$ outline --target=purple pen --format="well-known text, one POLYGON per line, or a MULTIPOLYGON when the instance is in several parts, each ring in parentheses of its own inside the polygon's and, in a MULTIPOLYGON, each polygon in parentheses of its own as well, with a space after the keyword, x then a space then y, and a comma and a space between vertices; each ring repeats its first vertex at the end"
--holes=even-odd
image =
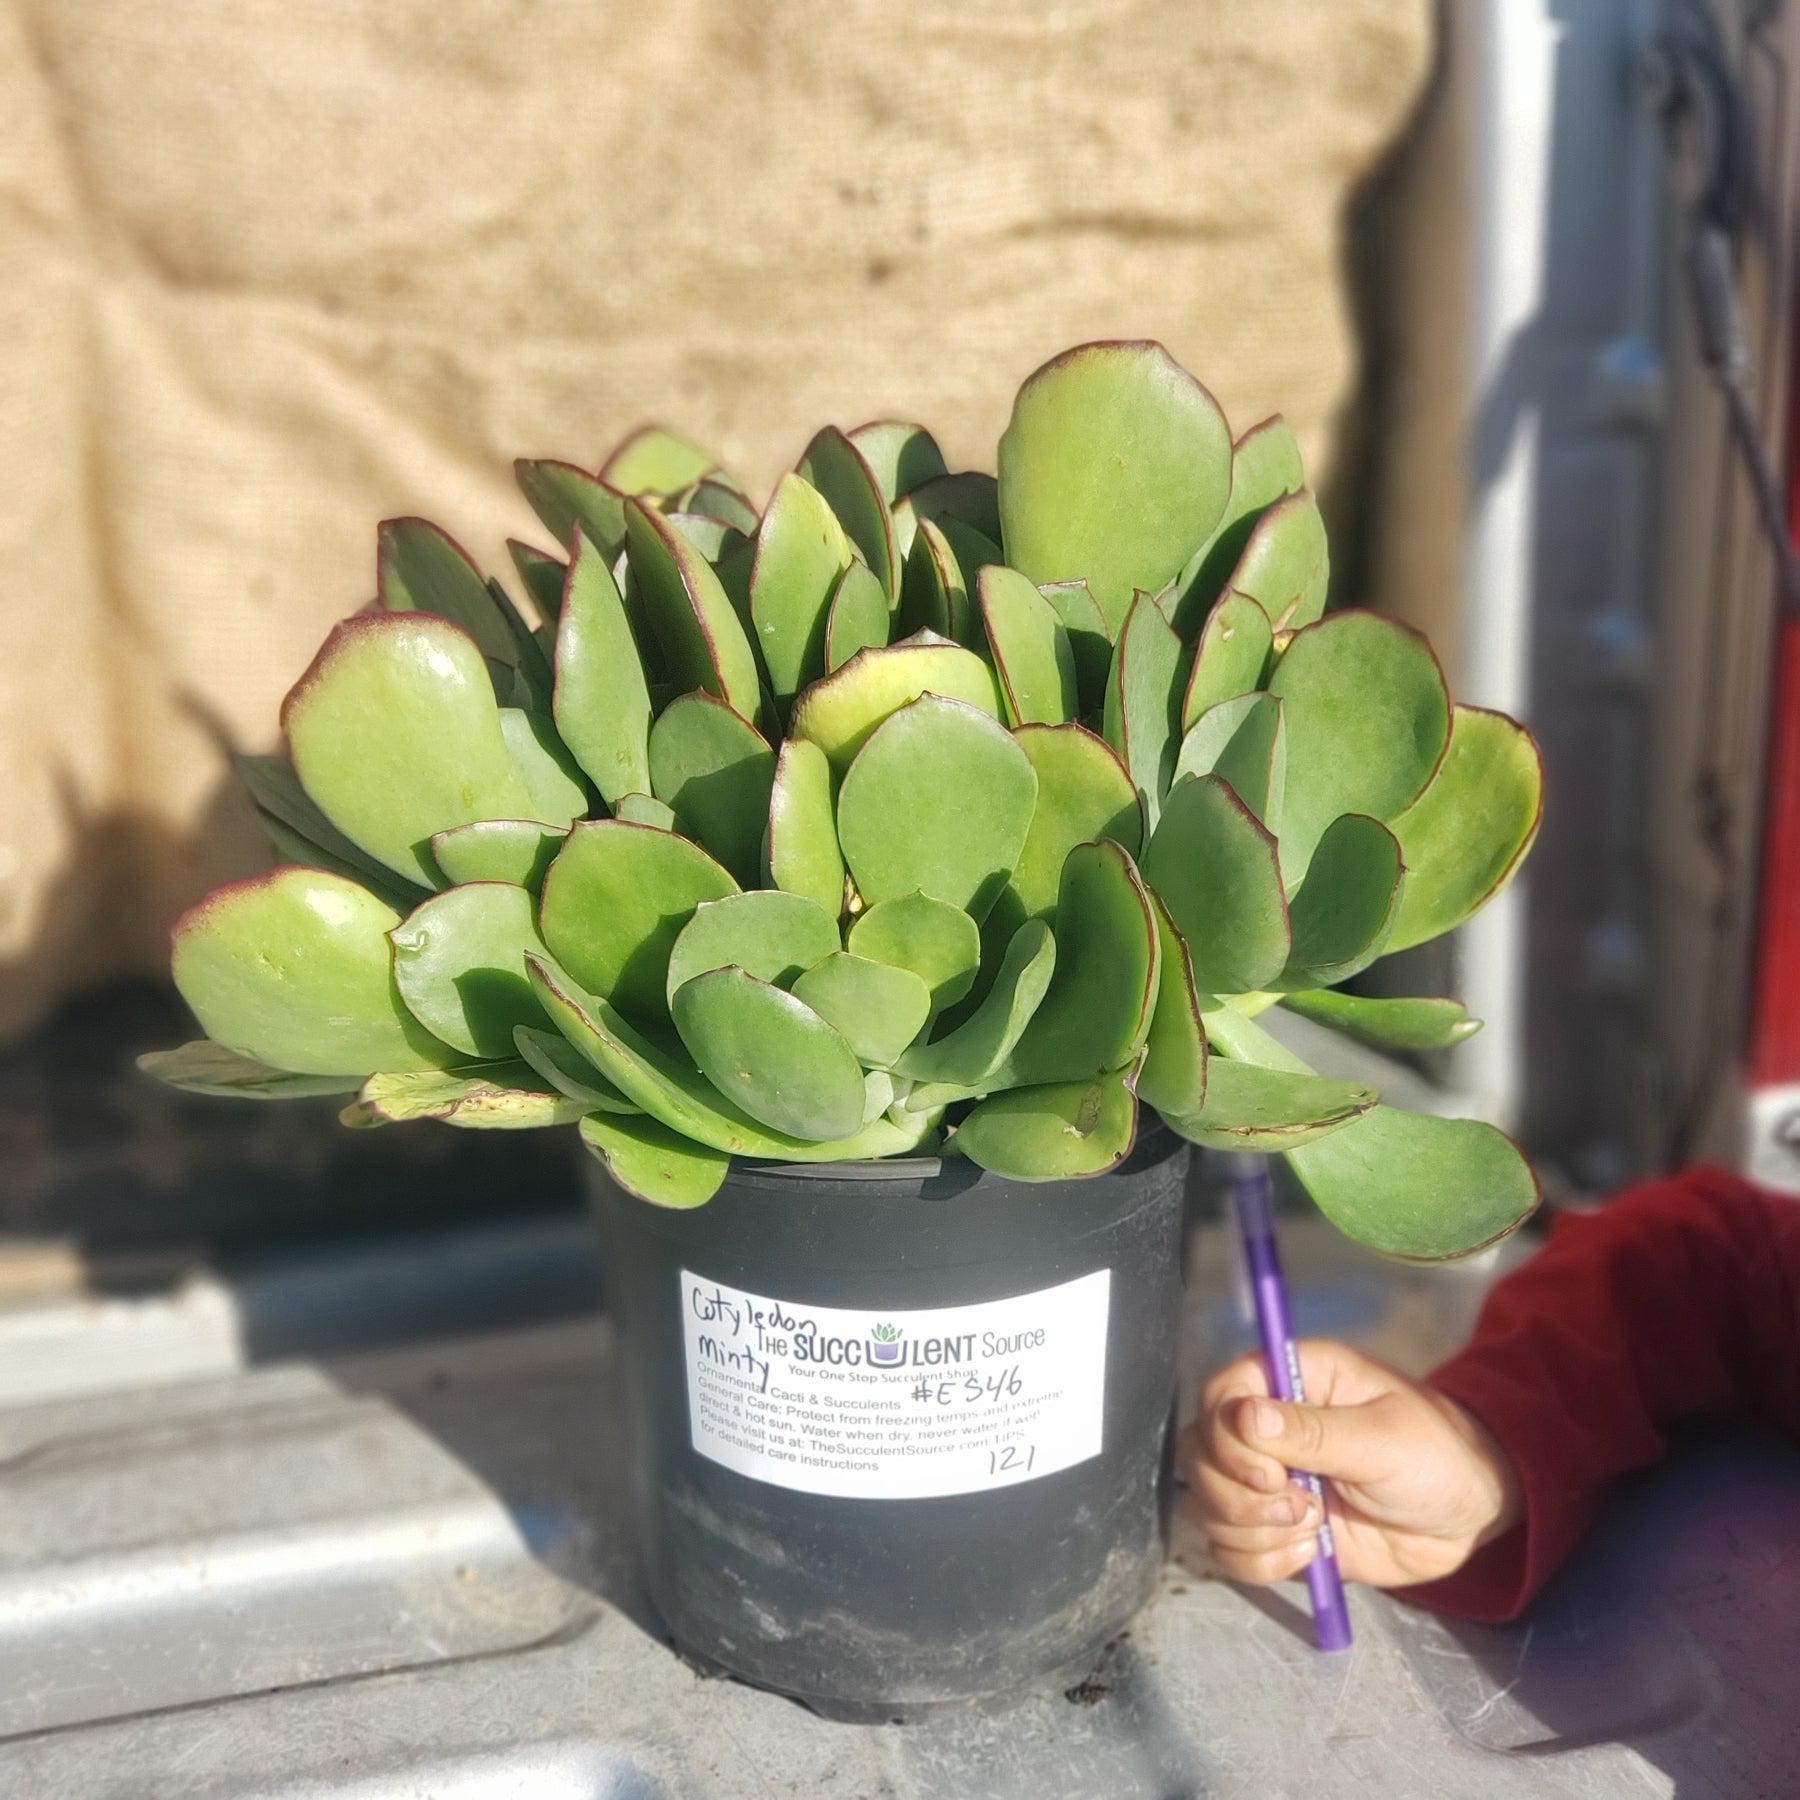
MULTIPOLYGON (((1232 1158, 1232 1193, 1246 1258, 1258 1327, 1274 1397, 1290 1401, 1304 1401, 1305 1394, 1290 1323, 1286 1285, 1281 1268, 1273 1220, 1270 1178, 1264 1156, 1235 1152, 1232 1158)), ((1328 1516, 1317 1533, 1317 1551, 1306 1570, 1318 1648, 1323 1652, 1348 1649, 1353 1637, 1328 1516)), ((1316 1474, 1290 1470, 1293 1480, 1316 1496, 1324 1508, 1323 1484, 1316 1474)))

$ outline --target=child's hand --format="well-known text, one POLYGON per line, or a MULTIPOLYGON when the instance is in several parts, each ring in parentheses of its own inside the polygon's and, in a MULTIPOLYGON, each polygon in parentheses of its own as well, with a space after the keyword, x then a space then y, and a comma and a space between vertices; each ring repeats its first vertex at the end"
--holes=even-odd
POLYGON ((1231 1578, 1264 1584, 1294 1575, 1311 1560, 1319 1519, 1316 1502, 1287 1476, 1290 1467, 1329 1477, 1331 1518, 1342 1575, 1382 1588, 1426 1581, 1452 1573, 1480 1546, 1505 1534, 1522 1516, 1518 1481, 1510 1463, 1486 1429, 1455 1401, 1333 1341, 1311 1341, 1297 1346, 1308 1405, 1271 1401, 1261 1357, 1242 1357, 1208 1383, 1199 1415, 1182 1436, 1179 1459, 1190 1489, 1184 1507, 1207 1534, 1220 1569, 1231 1578))

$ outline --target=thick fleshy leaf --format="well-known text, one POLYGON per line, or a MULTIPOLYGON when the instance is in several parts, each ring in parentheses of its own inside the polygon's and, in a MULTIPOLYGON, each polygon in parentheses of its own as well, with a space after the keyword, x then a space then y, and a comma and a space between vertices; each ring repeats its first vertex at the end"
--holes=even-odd
POLYGON ((877 903, 858 915, 848 930, 848 950, 860 956, 914 973, 927 985, 934 1013, 954 1004, 969 992, 981 961, 980 929, 964 910, 920 892, 877 903))
POLYGON ((587 471, 566 462, 547 459, 519 459, 513 466, 519 489, 559 546, 568 544, 577 526, 610 561, 615 561, 625 545, 624 495, 587 471))
POLYGON ((1339 1130, 1377 1104, 1377 1090, 1362 1084, 1333 1080, 1311 1074, 1268 1069, 1218 1056, 1209 1062, 1205 1103, 1190 1114, 1163 1114, 1180 1135, 1207 1148, 1264 1152, 1290 1149, 1339 1130))
POLYGON ((581 773, 547 718, 540 714, 507 707, 500 710, 501 731, 530 799, 530 816, 552 825, 565 826, 586 815, 594 801, 581 773))
POLYGON ((432 1068, 457 1062, 457 1052, 427 1032, 407 1011, 393 977, 387 933, 400 922, 392 908, 350 880, 312 869, 286 868, 215 890, 182 917, 173 930, 172 971, 176 986, 211 1040, 271 1067, 308 1075, 366 1075, 374 1071, 432 1068))
POLYGON ((826 624, 824 665, 827 672, 837 671, 861 651, 886 646, 890 634, 891 616, 887 597, 873 573, 859 561, 852 561, 841 575, 831 597, 826 624))
POLYGON ((568 835, 567 829, 528 819, 485 820, 434 835, 430 841, 433 859, 449 883, 503 882, 537 892, 550 865, 568 835))
POLYGON ((617 446, 600 470, 600 479, 623 495, 672 496, 719 470, 717 461, 708 451, 669 429, 649 424, 635 431, 617 446))
POLYGON ((879 480, 860 451, 841 430, 828 426, 815 435, 798 465, 798 470, 824 498, 864 562, 877 577, 887 597, 899 595, 900 559, 892 518, 879 480))
POLYGON ((566 578, 566 565, 558 558, 517 540, 508 539, 507 546, 517 573, 539 616, 549 626, 554 627, 560 618, 566 578))
POLYGON ((1126 1071, 1115 1071, 1084 1080, 1014 1088, 982 1100, 957 1127, 953 1144, 980 1167, 1015 1180, 1052 1180, 1094 1175, 1112 1168, 1128 1154, 1137 1136, 1137 1098, 1130 1089, 1126 1071))
POLYGON ((891 504, 928 481, 946 474, 946 465, 937 443, 922 426, 907 422, 885 420, 869 422, 847 435, 869 466, 885 499, 891 504))
POLYGON ((238 755, 232 758, 233 769, 243 783, 283 858, 328 870, 360 882, 401 910, 408 910, 428 890, 405 878, 359 847, 336 828, 306 792, 290 764, 283 757, 238 755))
POLYGON ((1054 924, 1057 962, 1049 989, 993 1083, 997 1086, 1081 1080, 1100 1071, 1118 1069, 1139 1055, 1150 1029, 1158 989, 1160 949, 1152 904, 1130 856, 1117 843, 1101 842, 1077 846, 1065 860, 1054 924))
POLYGON ((614 816, 622 822, 649 826, 671 832, 678 831, 678 823, 673 809, 664 802, 651 795, 642 793, 629 793, 620 797, 614 808, 614 816))
POLYGON ((1179 734, 1179 674, 1183 645, 1152 598, 1141 597, 1134 601, 1120 631, 1109 675, 1104 706, 1105 737, 1121 757, 1141 797, 1148 826, 1154 828, 1174 764, 1179 734))
POLYGON ((1459 1001, 1441 997, 1377 998, 1320 989, 1286 993, 1281 1000, 1285 1008, 1334 1029, 1359 1042, 1384 1050, 1422 1052, 1448 1048, 1479 1031, 1482 1022, 1470 1016, 1459 1001))
POLYGON ((1105 741, 1078 724, 1024 726, 1013 734, 1038 776, 1037 798, 1030 825, 1005 897, 995 915, 1005 925, 1031 917, 1048 918, 1055 910, 1066 855, 1078 844, 1110 838, 1135 856, 1142 846, 1141 802, 1122 763, 1105 741))
POLYGON ((1209 1066, 1207 1041, 1202 1021, 1202 998, 1196 986, 1190 952, 1156 892, 1149 890, 1157 926, 1160 952, 1157 996, 1143 1058, 1134 1086, 1140 1099, 1165 1114, 1187 1114, 1198 1110, 1205 1100, 1209 1066))
POLYGON ((464 630, 487 656, 510 664, 518 659, 518 644, 477 567, 456 542, 432 522, 417 518, 387 519, 378 528, 377 574, 380 605, 390 613, 423 612, 441 617, 464 630))
POLYGON ((776 700, 786 703, 802 688, 826 672, 826 625, 839 580, 854 560, 849 541, 828 503, 801 475, 785 473, 778 484, 759 529, 749 583, 749 605, 758 644, 776 700))
POLYGON ((909 499, 917 520, 943 524, 950 521, 968 527, 988 541, 998 546, 1002 535, 997 481, 994 476, 978 471, 960 471, 934 477, 910 491, 909 499))
POLYGON ((1305 489, 1277 501, 1259 516, 1238 562, 1227 579, 1227 589, 1255 598, 1278 630, 1296 630, 1317 621, 1324 611, 1329 579, 1329 553, 1323 521, 1313 495, 1305 489))
POLYGON ((954 579, 951 585, 951 613, 956 635, 960 640, 974 637, 973 607, 981 570, 991 566, 1003 566, 1005 560, 999 545, 974 527, 957 518, 947 517, 934 522, 955 562, 971 612, 961 614, 956 604, 954 579))
POLYGON ((1359 812, 1390 822, 1418 797, 1442 760, 1449 737, 1450 710, 1441 670, 1424 637, 1396 621, 1367 612, 1344 611, 1296 633, 1276 667, 1268 688, 1282 700, 1288 764, 1281 823, 1282 867, 1290 884, 1300 880, 1325 829, 1341 814, 1359 812))
POLYGON ((1226 589, 1230 573, 1237 564, 1256 521, 1269 506, 1304 486, 1304 471, 1298 443, 1284 419, 1277 414, 1244 433, 1233 446, 1231 488, 1224 514, 1211 536, 1191 560, 1178 585, 1181 596, 1174 621, 1184 636, 1190 634, 1226 589))
POLYGON ((919 891, 959 907, 979 921, 993 905, 1013 871, 1031 821, 1038 785, 1030 760, 1005 728, 980 710, 961 701, 926 695, 891 715, 869 737, 842 780, 838 801, 838 835, 844 856, 863 899, 870 904, 919 891))
POLYGON ((835 917, 806 896, 761 888, 702 903, 676 939, 670 955, 666 985, 669 998, 691 978, 716 968, 735 966, 763 981, 789 988, 802 973, 839 949, 835 917))
POLYGON ((640 1111, 558 1031, 523 1024, 514 1030, 515 1046, 521 1059, 530 1066, 548 1088, 579 1104, 584 1113, 597 1110, 621 1115, 640 1111))
POLYGON ((1182 729, 1189 730, 1208 709, 1228 700, 1260 689, 1272 654, 1273 630, 1270 620, 1259 604, 1248 596, 1229 593, 1214 608, 1201 632, 1181 708, 1182 729))
POLYGON ((576 827, 545 878, 539 916, 541 933, 551 953, 579 986, 604 998, 627 1016, 655 1025, 667 1020, 666 975, 673 944, 700 904, 739 891, 730 873, 698 846, 671 832, 618 820, 585 823, 576 827))
POLYGON ((1209 995, 1262 990, 1289 962, 1290 928, 1275 840, 1220 776, 1186 777, 1173 788, 1145 857, 1144 872, 1189 946, 1198 990, 1209 995))
POLYGON ((1274 985, 1289 988, 1327 987, 1346 980, 1376 960, 1387 947, 1403 892, 1404 866, 1398 841, 1385 825, 1364 815, 1348 814, 1333 822, 1319 842, 1306 876, 1290 903, 1292 945, 1288 965, 1274 985))
POLYGON ((914 1045, 898 1063, 898 1072, 914 1081, 951 1084, 975 1092, 1011 1055, 1047 993, 1056 967, 1057 953, 1054 937, 1043 920, 1033 919, 1023 923, 1011 937, 995 979, 977 1008, 953 1029, 931 1043, 914 1045))
POLYGON ((834 949, 793 980, 792 991, 844 1035, 862 1064, 883 1070, 894 1064, 922 1030, 931 1012, 931 994, 924 981, 912 971, 834 949))
POLYGON ((484 1063, 479 1070, 386 1072, 371 1075, 363 1085, 358 1100, 340 1114, 341 1123, 354 1128, 427 1120, 473 1129, 533 1129, 573 1123, 583 1115, 579 1105, 558 1093, 544 1091, 535 1072, 521 1060, 484 1063))
POLYGON ((1113 646, 1107 620, 1084 581, 1042 584, 1039 591, 1056 613, 1067 633, 1075 665, 1078 699, 1078 716, 1084 717, 1103 709, 1107 680, 1112 666, 1113 646))
POLYGON ((1281 701, 1266 693, 1247 693, 1211 706, 1187 731, 1177 757, 1174 780, 1179 781, 1185 776, 1218 773, 1271 832, 1279 832, 1280 804, 1285 785, 1286 750, 1281 701))
POLYGON ((435 885, 437 873, 427 841, 435 833, 482 819, 532 816, 532 802, 505 739, 487 670, 473 639, 440 617, 412 614, 359 616, 339 623, 283 705, 282 718, 296 772, 307 793, 338 829, 381 863, 414 881, 435 885))
POLYGON ((904 565, 902 595, 898 611, 899 628, 907 632, 925 630, 963 643, 971 637, 971 602, 959 559, 938 525, 927 519, 919 522, 904 565))
POLYGON ((1454 712, 1449 746, 1443 762, 1422 795, 1392 822, 1410 869, 1389 947, 1396 950, 1426 941, 1466 921, 1506 885, 1533 844, 1541 818, 1544 768, 1532 734, 1505 714, 1459 705, 1454 712))
POLYGON ((625 509, 630 565, 648 618, 678 691, 704 690, 725 701, 746 718, 755 718, 762 702, 759 662, 739 617, 718 576, 697 547, 674 523, 635 499, 625 509))
POLYGON ((986 638, 999 674, 1007 719, 1010 724, 1059 724, 1074 720, 1080 708, 1073 645, 1056 609, 1024 575, 1000 565, 982 569, 978 582, 979 602, 986 638))
POLYGON ((394 948, 394 976, 409 1011, 436 1037, 471 1056, 502 1059, 515 1053, 514 1027, 541 1023, 543 1016, 524 974, 524 954, 544 948, 536 926, 532 896, 523 888, 493 881, 455 887, 426 901, 387 934, 394 948))
POLYGON ((598 1113, 582 1119, 578 1130, 583 1144, 601 1162, 614 1184, 650 1204, 673 1209, 690 1209, 704 1204, 715 1195, 729 1170, 730 1156, 697 1143, 647 1115, 623 1117, 598 1113))
POLYGON ((706 693, 691 693, 674 700, 656 717, 648 741, 652 794, 673 809, 681 829, 697 840, 743 884, 757 879, 775 769, 775 752, 753 725, 728 705, 706 693))
POLYGON ((545 1008, 566 1038, 634 1103, 686 1137, 732 1155, 804 1162, 865 1160, 914 1152, 931 1139, 937 1123, 933 1117, 877 1118, 848 1138, 819 1144, 768 1129, 749 1117, 682 1058, 673 1057, 646 1038, 602 998, 585 993, 562 972, 534 957, 527 966, 545 1008))
POLYGON ((716 519, 733 530, 746 536, 753 536, 758 530, 760 518, 750 498, 729 482, 713 476, 694 483, 679 496, 676 510, 682 513, 716 519))
POLYGON ((733 967, 713 969, 684 984, 673 996, 672 1013, 682 1040, 703 1074, 746 1113, 770 1128, 803 1139, 826 1141, 851 1135, 863 1122, 862 1068, 845 1038, 796 996, 733 967))
POLYGON ((648 735, 653 714, 644 671, 623 598, 605 553, 584 535, 573 540, 556 643, 554 716, 560 737, 610 805, 628 792, 647 792, 649 787, 648 735))
POLYGON ((888 717, 926 693, 966 702, 997 720, 1002 717, 1002 702, 992 668, 973 652, 925 631, 900 642, 860 653, 835 672, 805 690, 794 704, 791 733, 819 744, 838 774, 843 774, 874 730, 888 717))
POLYGON ((1085 578, 1111 620, 1138 586, 1154 593, 1177 576, 1222 516, 1230 488, 1232 444, 1223 415, 1213 398, 1156 343, 1098 343, 1065 352, 1032 375, 1021 388, 999 449, 999 499, 1007 561, 1037 583, 1085 578))
POLYGON ((819 746, 807 739, 785 739, 779 750, 769 804, 766 858, 770 880, 777 888, 812 898, 835 919, 844 905, 845 869, 836 834, 835 803, 830 765, 819 746))
POLYGON ((302 1074, 277 1069, 205 1038, 167 1050, 144 1053, 135 1060, 139 1070, 180 1090, 213 1096, 264 1099, 305 1098, 354 1092, 361 1084, 362 1076, 302 1074))
POLYGON ((1383 1254, 1412 1261, 1442 1261, 1471 1254, 1510 1234, 1537 1208, 1542 1194, 1530 1165, 1509 1138, 1491 1125, 1472 1120, 1432 1117, 1380 1105, 1342 1130, 1289 1156, 1294 1171, 1327 1218, 1344 1234, 1383 1254))

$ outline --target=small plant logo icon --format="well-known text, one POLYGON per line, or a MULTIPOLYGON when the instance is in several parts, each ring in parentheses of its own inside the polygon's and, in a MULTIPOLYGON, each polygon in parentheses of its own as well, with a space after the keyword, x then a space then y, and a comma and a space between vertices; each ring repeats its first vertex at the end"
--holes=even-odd
POLYGON ((901 1328, 884 1323, 873 1326, 870 1336, 870 1359, 873 1363, 890 1365, 899 1363, 902 1357, 901 1328))

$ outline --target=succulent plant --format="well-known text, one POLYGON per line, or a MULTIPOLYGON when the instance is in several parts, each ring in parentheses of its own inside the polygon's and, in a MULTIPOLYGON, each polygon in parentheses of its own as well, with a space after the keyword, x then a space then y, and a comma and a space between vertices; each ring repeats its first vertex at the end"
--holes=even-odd
POLYGON ((617 1181, 658 1205, 702 1204, 736 1156, 808 1162, 942 1152, 1026 1180, 1095 1174, 1128 1153, 1144 1105, 1199 1145, 1281 1152, 1332 1222, 1383 1253, 1427 1260, 1469 1252, 1516 1226, 1538 1197, 1528 1164, 1491 1126, 1385 1107, 1370 1086, 1313 1073, 1256 1021, 1279 1005, 1373 1045, 1413 1052, 1448 1046, 1478 1027, 1452 999, 1369 999, 1341 987, 1380 956, 1455 928, 1506 884, 1536 834, 1542 771, 1530 734, 1507 717, 1450 703, 1438 662, 1415 631, 1369 611, 1326 612, 1328 546, 1292 431, 1276 416, 1233 438, 1214 398, 1154 343, 1092 343, 1059 356, 1025 381, 990 475, 951 471, 927 431, 898 421, 819 431, 763 510, 706 452, 660 428, 633 435, 597 473, 557 460, 518 463, 519 484, 558 548, 511 547, 537 625, 436 526, 406 518, 379 528, 379 603, 337 626, 282 708, 288 755, 239 761, 283 864, 205 897, 174 928, 173 976, 209 1038, 143 1059, 152 1073, 190 1090, 261 1097, 353 1092, 347 1124, 426 1118, 495 1129, 572 1123, 617 1181))

